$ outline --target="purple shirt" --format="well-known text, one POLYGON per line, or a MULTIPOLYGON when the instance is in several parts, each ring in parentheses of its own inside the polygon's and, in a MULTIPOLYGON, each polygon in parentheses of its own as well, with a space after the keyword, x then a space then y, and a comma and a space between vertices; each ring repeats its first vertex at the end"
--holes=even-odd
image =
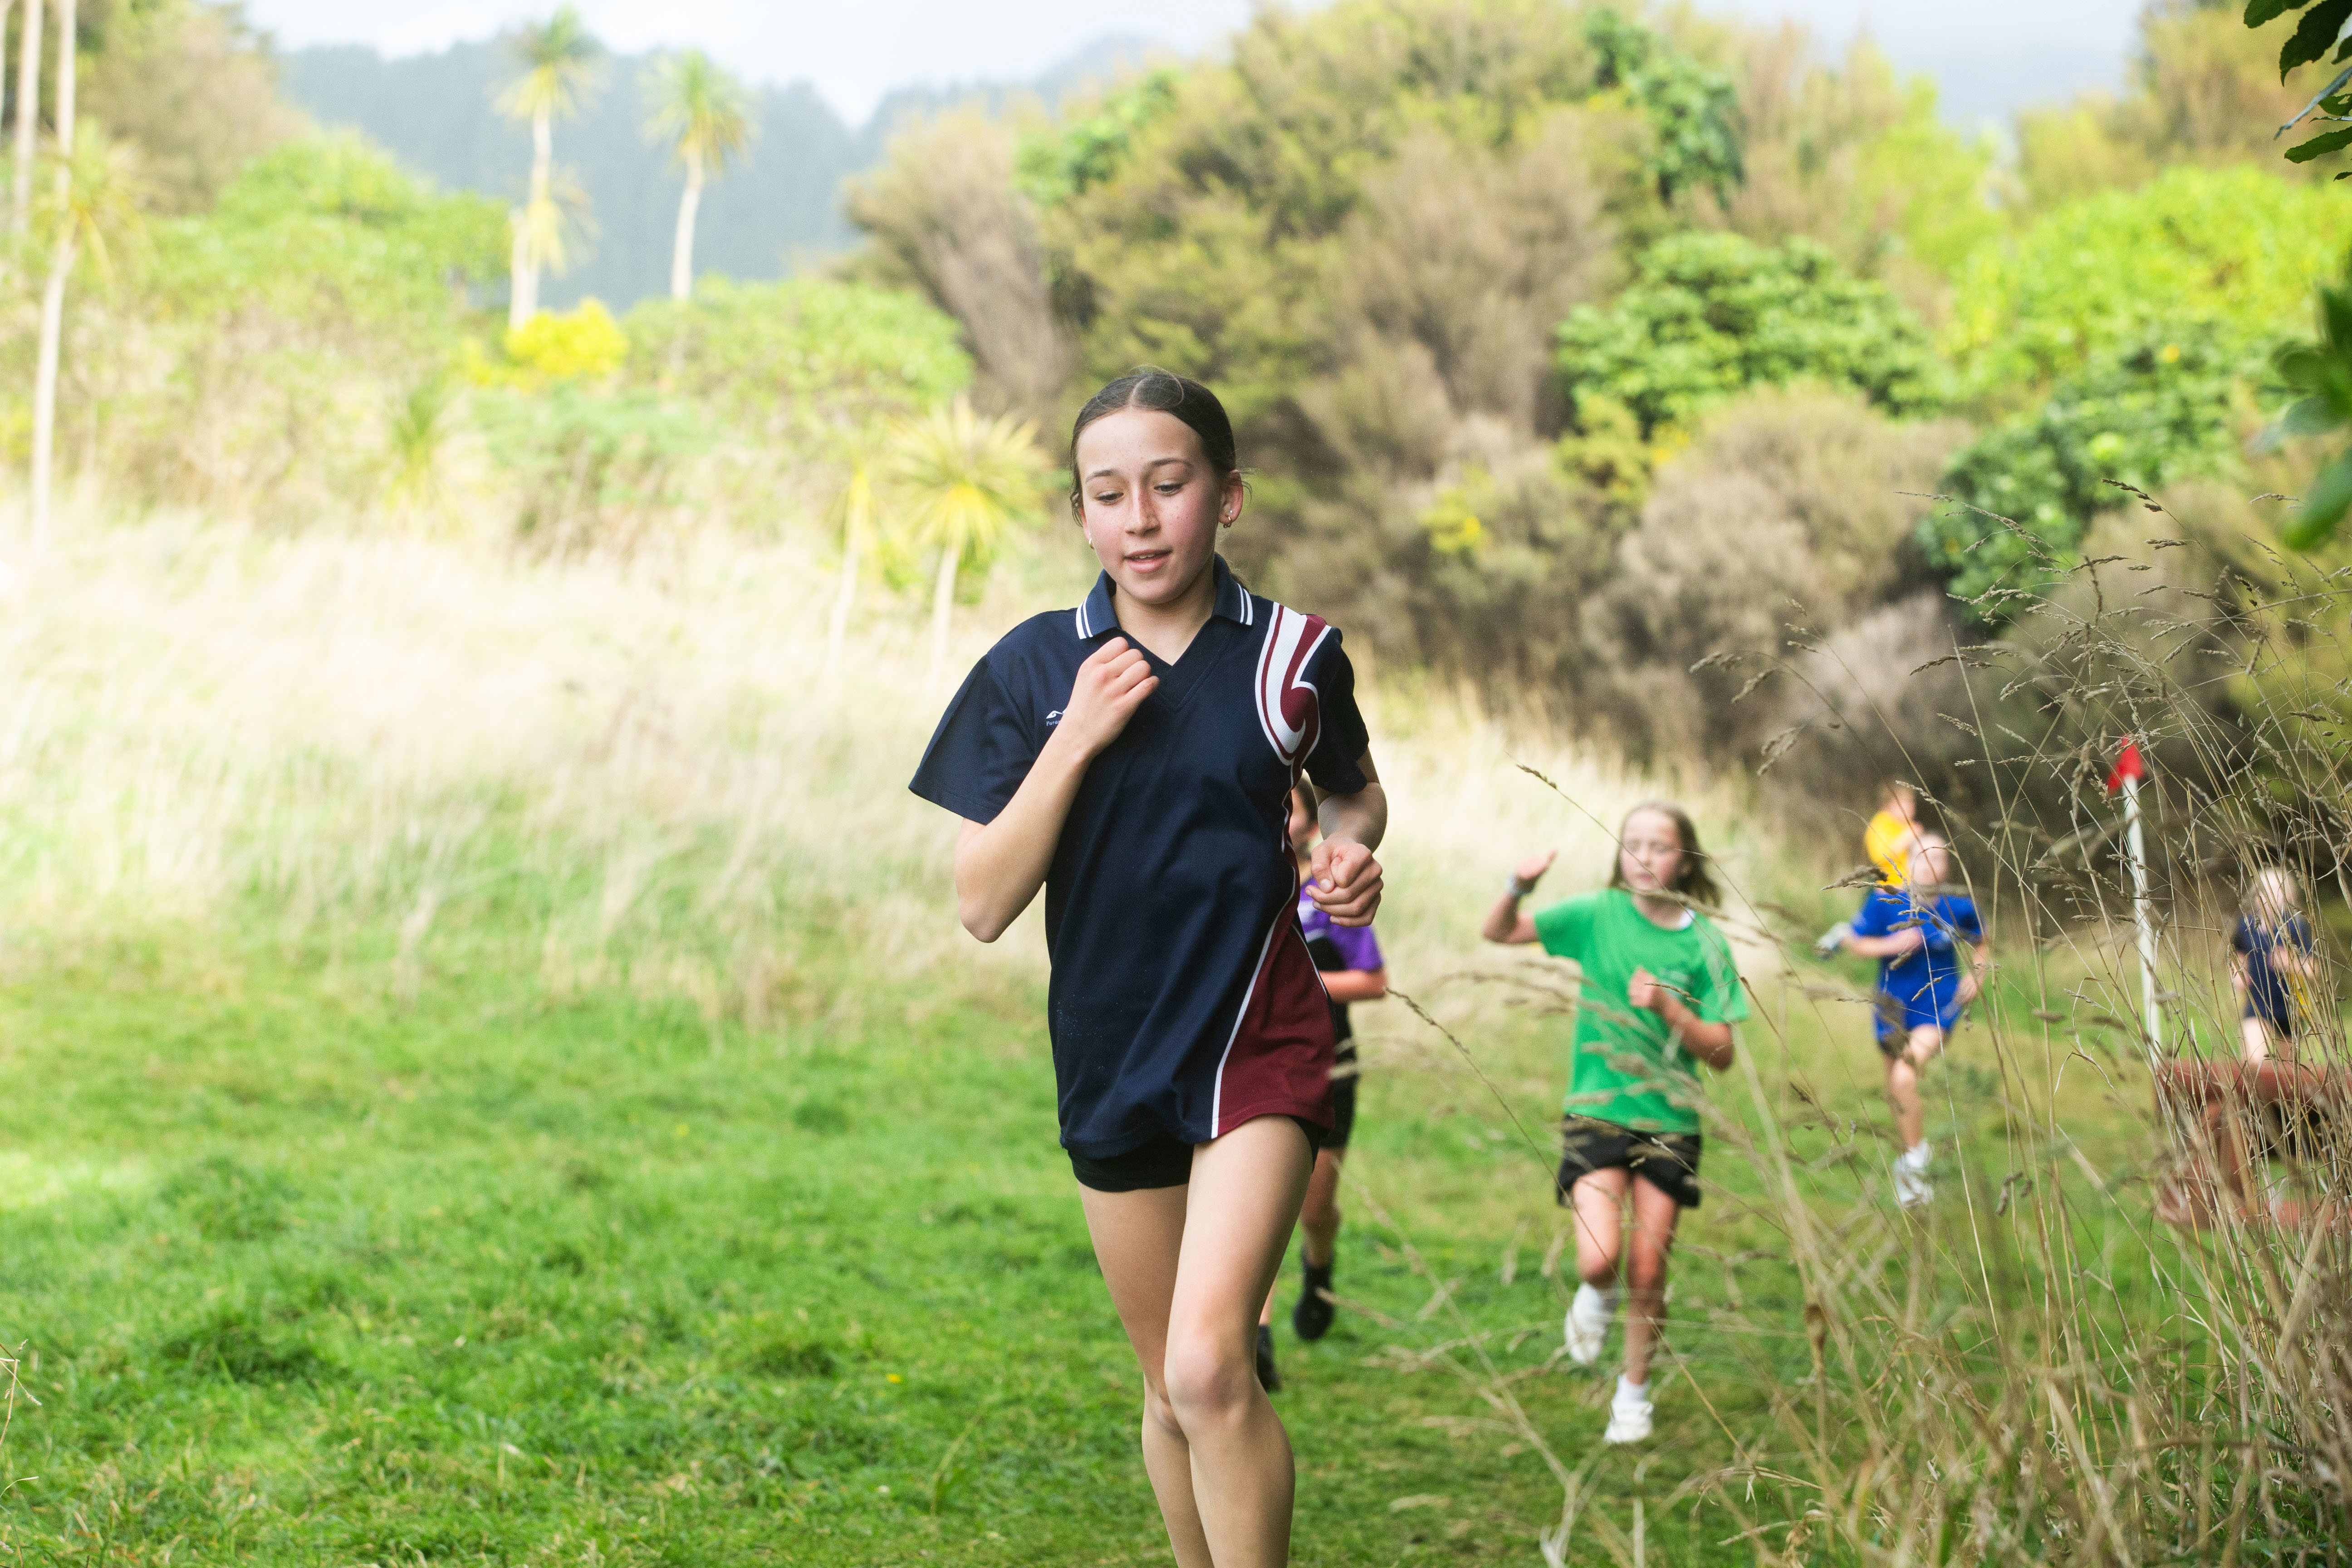
MULTIPOLYGON (((1336 925, 1326 911, 1313 902, 1302 885, 1297 904, 1297 918, 1309 954, 1319 973, 1383 970, 1384 961, 1371 926, 1346 927, 1336 925)), ((1330 1003, 1333 1029, 1342 1055, 1349 1054, 1352 1034, 1346 1004, 1330 1003)))

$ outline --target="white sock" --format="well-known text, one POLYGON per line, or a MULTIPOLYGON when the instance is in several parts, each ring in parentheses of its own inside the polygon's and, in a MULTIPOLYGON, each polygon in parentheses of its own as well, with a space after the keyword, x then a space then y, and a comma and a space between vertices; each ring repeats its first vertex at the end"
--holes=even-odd
POLYGON ((1925 1141, 1921 1143, 1905 1152, 1900 1157, 1900 1162, 1906 1168, 1914 1172, 1923 1172, 1930 1165, 1931 1145, 1925 1141))
POLYGON ((1629 1382, 1621 1374, 1618 1382, 1614 1398, 1616 1403, 1629 1405, 1647 1403, 1649 1399, 1647 1381, 1638 1384, 1629 1382))

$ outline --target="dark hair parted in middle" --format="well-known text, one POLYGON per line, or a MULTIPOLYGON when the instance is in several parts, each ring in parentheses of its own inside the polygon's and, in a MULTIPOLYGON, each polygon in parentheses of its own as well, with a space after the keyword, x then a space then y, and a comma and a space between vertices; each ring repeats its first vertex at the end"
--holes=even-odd
POLYGON ((1071 433, 1070 461, 1072 485, 1070 500, 1074 515, 1083 516, 1083 488, 1075 450, 1080 435, 1093 423, 1122 409, 1138 408, 1170 414, 1195 431, 1208 466, 1220 481, 1239 467, 1231 421, 1216 395, 1196 381, 1154 367, 1141 367, 1107 384, 1089 399, 1076 416, 1071 433))
MULTIPOLYGON (((1633 816, 1647 811, 1666 816, 1675 826, 1681 855, 1676 879, 1668 891, 1680 896, 1690 904, 1717 907, 1721 900, 1692 820, 1683 807, 1673 802, 1654 800, 1638 804, 1627 812, 1622 823, 1629 824, 1633 816)), ((1612 868, 1609 887, 1627 889, 1622 857, 1612 857, 1612 868)), ((1621 823, 1619 840, 1622 841, 1623 826, 1621 823)))

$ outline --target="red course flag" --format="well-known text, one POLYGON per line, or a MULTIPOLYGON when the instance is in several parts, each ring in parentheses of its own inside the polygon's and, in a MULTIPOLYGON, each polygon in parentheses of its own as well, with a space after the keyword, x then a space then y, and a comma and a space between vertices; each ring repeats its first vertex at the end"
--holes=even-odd
POLYGON ((2122 749, 2115 766, 2105 780, 2105 790, 2111 794, 2122 787, 2126 781, 2145 779, 2147 775, 2147 770, 2134 739, 2128 736, 2123 738, 2122 749))

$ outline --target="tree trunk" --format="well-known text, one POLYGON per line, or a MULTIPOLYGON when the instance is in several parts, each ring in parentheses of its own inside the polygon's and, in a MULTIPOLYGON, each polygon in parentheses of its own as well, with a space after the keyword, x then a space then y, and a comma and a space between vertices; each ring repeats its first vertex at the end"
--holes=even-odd
POLYGON ((71 157, 75 131, 76 45, 76 0, 58 0, 59 15, 56 123, 58 155, 59 231, 43 300, 37 366, 32 474, 32 552, 37 556, 45 550, 51 523, 56 398, 65 291, 76 258, 77 231, 71 208, 71 157))
POLYGON ((73 228, 68 224, 60 234, 42 300, 34 405, 33 445, 31 462, 31 552, 37 557, 45 552, 51 523, 52 468, 57 387, 64 298, 76 251, 73 228))
POLYGON ((672 299, 682 301, 690 298, 693 274, 692 257, 695 226, 704 179, 702 163, 698 151, 689 148, 687 153, 687 181, 678 213, 674 245, 670 283, 672 299))
POLYGON ((945 666, 951 609, 961 552, 961 540, 951 537, 942 549, 933 601, 931 646, 927 687, 936 689, 945 666))
POLYGON ((534 153, 530 191, 518 225, 511 267, 509 328, 520 328, 538 312, 538 283, 542 258, 538 252, 532 228, 550 196, 551 182, 551 110, 543 104, 534 111, 532 125, 534 153))
POLYGON ((11 218, 12 232, 22 235, 29 226, 37 121, 39 63, 43 7, 41 0, 27 0, 18 65, 13 202, 11 218))
MULTIPOLYGON (((75 138, 75 110, 77 50, 76 0, 57 0, 59 27, 58 49, 56 101, 54 113, 57 137, 61 156, 69 161, 75 138)), ((61 195, 68 188, 68 172, 61 166, 58 179, 61 195)))
POLYGON ((517 208, 513 219, 514 236, 510 265, 509 330, 520 328, 536 312, 536 279, 530 265, 530 214, 528 207, 517 208))

